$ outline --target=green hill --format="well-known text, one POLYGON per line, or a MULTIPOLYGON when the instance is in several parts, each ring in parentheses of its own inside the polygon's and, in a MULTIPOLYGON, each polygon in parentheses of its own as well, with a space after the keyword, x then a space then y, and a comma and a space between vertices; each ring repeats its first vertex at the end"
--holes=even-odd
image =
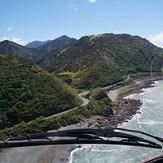
POLYGON ((39 51, 38 50, 25 47, 11 41, 6 40, 1 42, 0 43, 0 54, 7 55, 15 55, 26 59, 31 61, 35 61, 43 55, 44 54, 39 51))
POLYGON ((53 75, 48 73, 39 66, 34 64, 31 62, 17 56, 7 55, 0 55, 0 115, 0 129, 5 127, 9 127, 22 121, 26 122, 36 118, 40 116, 47 116, 66 110, 70 109, 81 104, 82 102, 81 100, 71 87, 61 81, 53 75))
POLYGON ((49 43, 47 43, 43 45, 38 47, 37 49, 43 52, 43 53, 47 53, 52 50, 58 49, 59 48, 63 48, 69 44, 75 42, 76 40, 75 38, 71 38, 65 35, 63 36, 62 36, 58 38, 48 42, 49 43))
POLYGON ((159 48, 155 46, 145 39, 137 36, 133 36, 126 34, 101 34, 103 35, 91 36, 87 36, 83 37, 77 41, 70 45, 65 48, 58 51, 51 51, 46 57, 46 59, 40 60, 39 64, 50 72, 55 74, 69 84, 74 87, 81 88, 92 88, 109 85, 126 79, 128 75, 143 74, 150 74, 151 70, 157 73, 161 73, 161 69, 163 61, 163 49, 159 48))

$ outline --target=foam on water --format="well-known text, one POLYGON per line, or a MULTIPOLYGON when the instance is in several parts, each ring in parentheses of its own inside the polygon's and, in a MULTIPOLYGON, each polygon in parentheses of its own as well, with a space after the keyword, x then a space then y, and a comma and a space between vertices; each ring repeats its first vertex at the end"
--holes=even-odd
POLYGON ((129 95, 123 98, 126 99, 133 99, 136 94, 132 94, 130 95, 129 95))
MULTIPOLYGON (((118 163, 116 162, 126 163, 130 162, 135 163, 141 162, 151 158, 162 154, 162 150, 158 149, 145 148, 139 147, 124 146, 110 145, 84 145, 86 146, 82 146, 82 150, 77 149, 72 152, 71 155, 71 163, 109 163, 118 163)), ((134 99, 138 99, 143 101, 143 104, 140 110, 141 114, 137 114, 128 122, 124 122, 120 127, 142 131, 161 137, 163 137, 163 103, 163 81, 158 81, 154 83, 155 87, 147 88, 148 89, 143 89, 143 93, 136 94, 128 96, 127 97, 127 98, 134 99)))
POLYGON ((158 102, 158 100, 148 99, 142 99, 143 104, 145 107, 147 103, 152 104, 156 104, 154 103, 158 102))
POLYGON ((83 150, 83 147, 79 148, 79 147, 75 149, 70 153, 70 157, 68 159, 68 163, 72 163, 73 161, 73 157, 76 152, 81 152, 79 151, 83 150))
POLYGON ((148 119, 150 120, 146 120, 138 123, 140 123, 140 124, 153 125, 163 125, 163 122, 161 121, 156 121, 152 120, 148 119))

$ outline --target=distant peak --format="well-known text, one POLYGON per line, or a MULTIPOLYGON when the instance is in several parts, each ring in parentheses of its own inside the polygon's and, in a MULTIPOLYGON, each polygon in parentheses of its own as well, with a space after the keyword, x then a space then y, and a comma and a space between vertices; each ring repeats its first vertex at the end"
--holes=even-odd
POLYGON ((6 40, 5 40, 1 42, 6 43, 10 42, 12 41, 6 40))
MULTIPOLYGON (((62 36, 61 36, 57 39, 61 39, 70 38, 68 39, 73 38, 66 35, 64 35, 62 36)), ((73 39, 75 39, 74 37, 73 39)))
POLYGON ((63 37, 69 37, 66 35, 62 35, 64 36, 60 36, 63 37))

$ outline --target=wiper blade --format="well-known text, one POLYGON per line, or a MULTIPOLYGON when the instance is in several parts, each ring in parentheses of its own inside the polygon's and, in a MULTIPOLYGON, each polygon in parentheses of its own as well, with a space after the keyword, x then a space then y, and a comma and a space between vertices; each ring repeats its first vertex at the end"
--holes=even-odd
POLYGON ((65 144, 112 144, 129 145, 146 147, 157 148, 162 148, 162 146, 150 140, 145 139, 141 137, 126 133, 121 132, 117 132, 117 131, 121 131, 137 133, 145 135, 149 137, 151 137, 159 141, 163 142, 163 139, 140 131, 124 129, 120 128, 106 129, 93 129, 87 128, 85 129, 77 129, 65 130, 61 130, 50 132, 45 132, 41 133, 31 134, 25 136, 8 138, 6 141, 0 142, 0 148, 12 147, 25 146, 44 145, 65 144), (111 140, 107 138, 118 138, 118 140, 111 140))
MULTIPOLYGON (((131 129, 117 128, 118 130, 121 130, 121 131, 129 131, 129 132, 139 133, 153 138, 163 143, 163 138, 158 137, 141 131, 137 131, 137 130, 130 130, 131 129)), ((115 128, 116 129, 116 128, 115 128)))

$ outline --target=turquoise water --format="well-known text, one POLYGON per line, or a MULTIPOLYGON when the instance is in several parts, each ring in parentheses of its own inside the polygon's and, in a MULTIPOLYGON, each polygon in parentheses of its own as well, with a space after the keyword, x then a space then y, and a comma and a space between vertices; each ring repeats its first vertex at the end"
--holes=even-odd
MULTIPOLYGON (((161 155, 163 154, 163 150, 161 149, 155 149, 143 147, 138 147, 114 145, 83 145, 82 148, 74 150, 71 154, 70 161, 68 162, 75 163, 118 163, 116 162, 125 163, 139 163, 155 156, 161 155)), ((138 99, 142 100, 143 104, 140 110, 141 114, 137 114, 128 122, 123 123, 121 127, 125 128, 130 129, 140 130, 160 137, 163 137, 163 81, 156 81, 153 87, 145 89, 143 89, 144 93, 135 94, 127 97, 127 98, 138 99)))

